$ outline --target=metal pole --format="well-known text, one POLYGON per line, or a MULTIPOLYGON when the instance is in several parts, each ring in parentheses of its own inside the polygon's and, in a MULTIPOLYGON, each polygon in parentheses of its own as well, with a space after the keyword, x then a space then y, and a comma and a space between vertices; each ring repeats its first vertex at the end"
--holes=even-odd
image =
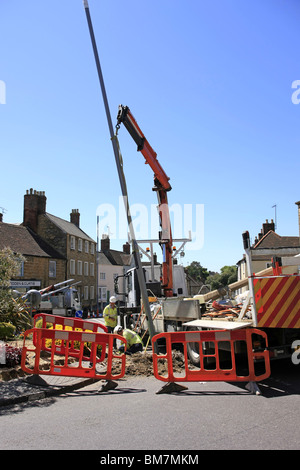
POLYGON ((244 247, 245 251, 248 274, 249 293, 252 298, 252 316, 253 326, 256 327, 257 325, 257 313, 255 299, 254 287, 253 280, 252 261, 251 254, 250 239, 249 232, 247 231, 242 233, 244 247))
POLYGON ((99 242, 99 216, 97 216, 97 226, 96 228, 97 232, 97 236, 96 255, 96 299, 97 305, 96 312, 98 318, 99 316, 99 259, 100 255, 99 242))
POLYGON ((115 136, 110 113, 100 62, 92 24, 88 2, 87 0, 83 0, 85 10, 93 49, 97 70, 101 88, 104 104, 109 130, 113 148, 120 184, 129 227, 133 254, 137 271, 138 279, 141 291, 142 300, 147 318, 149 327, 149 331, 151 339, 155 335, 150 308, 147 291, 140 258, 138 245, 135 237, 129 205, 128 198, 125 176, 123 171, 117 140, 115 136))

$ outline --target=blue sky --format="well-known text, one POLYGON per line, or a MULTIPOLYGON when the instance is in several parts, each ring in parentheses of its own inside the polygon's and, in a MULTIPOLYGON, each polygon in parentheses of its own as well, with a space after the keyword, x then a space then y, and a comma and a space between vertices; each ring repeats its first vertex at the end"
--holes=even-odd
MULTIPOLYGON (((196 205, 205 209, 200 231, 204 242, 199 249, 185 249, 184 265, 196 260, 209 269, 217 271, 224 265, 236 263, 243 255, 242 232, 248 229, 253 240, 265 220, 276 217, 273 205, 277 203, 277 233, 296 237, 299 233, 296 201, 300 200, 299 176, 300 122, 300 104, 292 103, 292 83, 300 78, 300 65, 298 52, 300 5, 297 0, 178 0, 126 1, 88 0, 112 117, 115 124, 119 103, 129 106, 170 179, 169 204, 180 208, 184 215, 184 204, 192 208, 191 230, 196 231, 196 205)), ((46 192, 47 211, 68 220, 71 209, 78 208, 81 214, 81 228, 96 240, 96 216, 98 207, 107 204, 114 206, 118 217, 120 188, 82 0, 9 0, 2 0, 0 6, 0 83, 2 90, 0 109, 1 138, 0 143, 1 167, 0 206, 6 209, 4 222, 21 224, 23 216, 23 196, 29 188, 46 192)), ((141 204, 150 214, 157 197, 152 190, 154 176, 125 129, 121 127, 119 134, 130 204, 141 204)), ((110 227, 113 248, 120 249, 125 240, 118 238, 122 230, 110 227)), ((181 229, 172 235, 178 239, 186 236, 181 229)))

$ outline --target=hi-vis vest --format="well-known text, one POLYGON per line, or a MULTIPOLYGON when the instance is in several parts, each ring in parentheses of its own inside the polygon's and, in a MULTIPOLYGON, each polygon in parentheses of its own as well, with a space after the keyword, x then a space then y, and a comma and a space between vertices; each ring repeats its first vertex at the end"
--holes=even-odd
POLYGON ((114 328, 117 324, 117 308, 112 308, 109 303, 109 305, 106 306, 103 311, 103 315, 106 327, 107 326, 112 327, 114 328))
POLYGON ((142 343, 142 340, 138 334, 131 330, 127 329, 126 329, 124 330, 123 331, 123 336, 127 341, 127 349, 128 349, 133 345, 137 343, 142 343))

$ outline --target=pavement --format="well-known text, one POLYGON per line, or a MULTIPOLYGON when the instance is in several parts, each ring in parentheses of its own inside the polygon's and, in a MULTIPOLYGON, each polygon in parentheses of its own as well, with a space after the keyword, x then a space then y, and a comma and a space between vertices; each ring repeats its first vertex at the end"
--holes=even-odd
POLYGON ((26 376, 5 381, 0 381, 0 407, 29 402, 66 393, 86 386, 99 381, 91 378, 84 378, 60 376, 41 375, 37 376, 31 375, 26 376))
MULTIPOLYGON (((37 400, 66 393, 86 386, 99 381, 99 380, 91 378, 70 377, 45 375, 34 376, 25 374, 25 372, 21 374, 20 366, 17 371, 10 371, 8 374, 6 379, 1 380, 1 373, 0 376, 0 407, 37 400)), ((104 323, 102 316, 101 318, 89 318, 85 320, 100 323, 104 323)))

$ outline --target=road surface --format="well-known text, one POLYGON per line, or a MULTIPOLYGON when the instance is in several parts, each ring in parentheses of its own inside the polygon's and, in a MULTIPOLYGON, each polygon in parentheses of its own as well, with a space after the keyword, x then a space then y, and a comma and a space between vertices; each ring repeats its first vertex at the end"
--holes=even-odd
POLYGON ((242 385, 219 382, 204 383, 198 382, 185 384, 189 390, 175 394, 156 394, 164 384, 153 377, 126 377, 118 382, 118 387, 111 392, 98 393, 101 383, 96 383, 68 394, 53 398, 7 408, 0 409, 0 428, 1 432, 0 449, 45 449, 98 450, 105 456, 109 450, 122 452, 145 449, 159 451, 187 452, 209 449, 299 449, 300 394, 299 367, 285 361, 283 364, 273 363, 272 376, 260 385, 262 396, 251 395, 242 385))

